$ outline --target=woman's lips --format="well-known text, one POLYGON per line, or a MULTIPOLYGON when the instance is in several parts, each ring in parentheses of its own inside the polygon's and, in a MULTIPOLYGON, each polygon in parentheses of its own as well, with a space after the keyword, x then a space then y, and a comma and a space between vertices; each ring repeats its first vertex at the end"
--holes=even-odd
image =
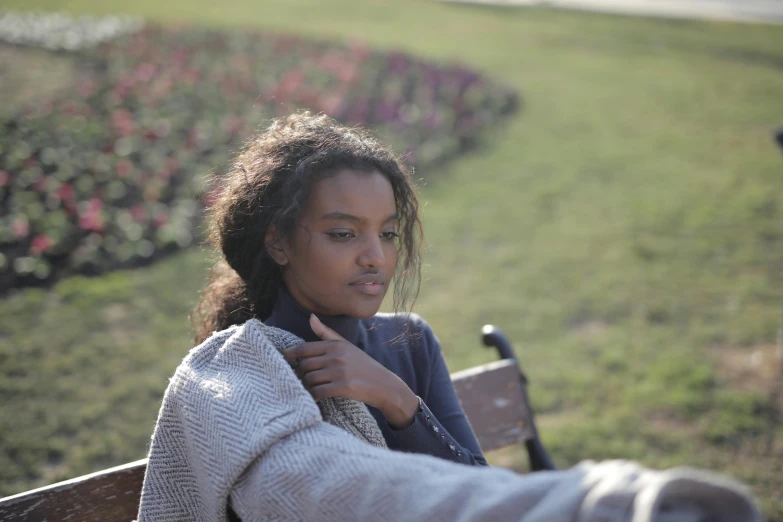
POLYGON ((376 282, 369 282, 353 283, 349 286, 351 286, 358 291, 367 295, 375 296, 380 294, 383 290, 383 283, 375 281, 376 282))

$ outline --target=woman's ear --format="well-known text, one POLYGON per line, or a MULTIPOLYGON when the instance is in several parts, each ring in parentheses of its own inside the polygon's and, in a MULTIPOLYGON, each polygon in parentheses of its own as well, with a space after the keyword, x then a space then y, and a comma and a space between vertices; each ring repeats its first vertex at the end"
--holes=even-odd
POLYGON ((275 227, 271 225, 265 235, 265 248, 269 256, 280 266, 285 266, 289 261, 287 253, 283 247, 284 239, 279 237, 275 227))

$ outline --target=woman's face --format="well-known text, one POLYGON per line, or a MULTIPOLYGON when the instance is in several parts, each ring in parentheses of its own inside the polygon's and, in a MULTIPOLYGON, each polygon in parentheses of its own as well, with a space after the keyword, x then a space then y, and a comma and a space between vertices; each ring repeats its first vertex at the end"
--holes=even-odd
POLYGON ((283 267, 283 278, 287 288, 297 302, 312 312, 325 315, 348 315, 363 318, 373 316, 379 309, 389 287, 397 265, 397 225, 396 206, 392 186, 385 176, 377 172, 369 173, 342 168, 333 176, 318 182, 313 186, 292 237, 282 241, 281 263, 283 267))

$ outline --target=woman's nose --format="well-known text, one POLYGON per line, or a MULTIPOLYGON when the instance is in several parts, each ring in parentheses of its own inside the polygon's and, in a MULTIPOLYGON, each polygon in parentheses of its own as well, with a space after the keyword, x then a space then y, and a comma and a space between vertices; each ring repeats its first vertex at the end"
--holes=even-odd
POLYGON ((383 266, 385 259, 380 237, 374 237, 376 238, 371 238, 364 242, 363 248, 357 260, 358 264, 363 267, 370 267, 379 268, 383 266))

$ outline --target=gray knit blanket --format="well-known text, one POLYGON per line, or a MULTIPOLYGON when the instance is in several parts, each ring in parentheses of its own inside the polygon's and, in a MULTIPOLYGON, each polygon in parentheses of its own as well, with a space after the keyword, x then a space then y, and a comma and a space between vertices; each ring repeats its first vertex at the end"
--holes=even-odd
MULTIPOLYGON (((370 413, 365 404, 354 400, 340 397, 330 397, 322 400, 317 403, 324 421, 340 428, 360 439, 375 446, 386 448, 386 442, 375 419, 370 413)), ((281 329, 267 326, 262 323, 256 321, 250 325, 262 328, 263 335, 279 353, 289 347, 302 343, 302 339, 291 333, 281 329)), ((294 370, 298 367, 300 359, 294 359, 290 364, 294 370)))
POLYGON ((267 521, 386 521, 415 520, 437 521, 610 522, 760 522, 762 518, 748 490, 734 480, 687 468, 653 472, 629 461, 584 462, 570 469, 521 476, 505 469, 467 466, 424 455, 395 452, 379 446, 377 427, 365 408, 337 400, 322 412, 278 350, 300 341, 289 334, 253 321, 216 333, 186 356, 167 387, 153 436, 141 499, 138 521, 226 521, 229 504, 244 522, 267 521))

